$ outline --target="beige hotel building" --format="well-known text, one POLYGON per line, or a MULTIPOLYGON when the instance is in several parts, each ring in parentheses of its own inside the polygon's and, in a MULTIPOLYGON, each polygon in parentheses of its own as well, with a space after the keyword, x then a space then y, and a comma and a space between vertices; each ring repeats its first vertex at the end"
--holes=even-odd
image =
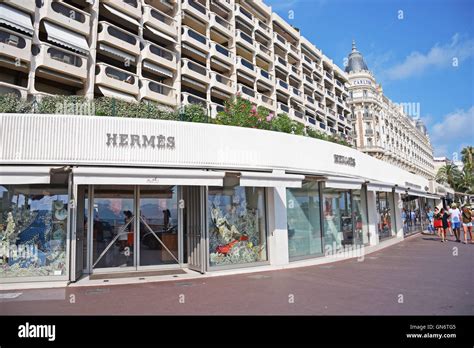
POLYGON ((292 118, 329 134, 338 134, 351 141, 351 125, 346 74, 298 31, 259 0, 73 0, 59 1, 45 0, 40 8, 35 1, 8 0, 0 4, 1 65, 0 86, 2 93, 13 92, 23 97, 31 98, 49 94, 83 95, 92 98, 104 95, 134 101, 148 100, 172 107, 198 102, 208 109, 213 117, 223 108, 224 101, 238 93, 257 105, 261 105, 277 113, 286 113, 292 118))

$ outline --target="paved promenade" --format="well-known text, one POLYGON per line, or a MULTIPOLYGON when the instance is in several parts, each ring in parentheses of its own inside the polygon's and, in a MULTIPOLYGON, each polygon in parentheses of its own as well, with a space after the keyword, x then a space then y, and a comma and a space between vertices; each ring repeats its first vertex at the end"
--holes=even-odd
POLYGON ((442 243, 435 237, 418 235, 396 245, 366 256, 363 262, 351 260, 324 265, 268 272, 177 281, 95 287, 71 287, 59 289, 8 291, 8 293, 23 293, 16 298, 0 300, 0 314, 150 314, 154 315, 189 314, 235 314, 348 315, 474 315, 474 244, 466 245, 454 242, 442 243))

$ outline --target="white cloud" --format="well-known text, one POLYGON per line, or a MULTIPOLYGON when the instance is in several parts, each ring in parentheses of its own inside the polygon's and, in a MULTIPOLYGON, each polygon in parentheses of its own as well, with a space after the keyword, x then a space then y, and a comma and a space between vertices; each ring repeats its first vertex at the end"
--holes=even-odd
POLYGON ((425 54, 415 51, 408 55, 403 62, 388 69, 385 74, 388 79, 395 80, 404 79, 413 76, 420 75, 428 69, 431 68, 453 68, 453 60, 457 59, 458 64, 471 57, 474 56, 474 39, 468 39, 462 40, 459 34, 457 32, 452 38, 450 43, 442 45, 437 43, 425 54))
POLYGON ((435 156, 446 156, 451 157, 453 153, 448 153, 448 150, 456 151, 460 148, 460 144, 474 144, 474 106, 472 106, 467 110, 457 110, 448 114, 443 117, 441 122, 436 123, 431 127, 430 136, 432 143, 433 143, 435 156))

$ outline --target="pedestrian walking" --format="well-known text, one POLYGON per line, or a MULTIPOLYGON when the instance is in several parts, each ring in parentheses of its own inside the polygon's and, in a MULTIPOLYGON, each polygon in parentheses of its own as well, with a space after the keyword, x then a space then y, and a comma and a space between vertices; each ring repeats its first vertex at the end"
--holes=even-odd
POLYGON ((451 227, 455 236, 456 240, 456 242, 461 242, 460 237, 461 217, 461 213, 459 209, 457 207, 456 203, 452 203, 451 208, 448 213, 450 218, 451 223, 451 227))
POLYGON ((442 213, 440 213, 439 209, 436 207, 434 211, 434 217, 433 215, 434 221, 434 228, 438 236, 444 241, 445 237, 443 230, 443 219, 442 221, 443 216, 442 213))
POLYGON ((462 217, 464 236, 464 244, 468 244, 467 238, 468 231, 469 233, 470 242, 472 243, 472 226, 473 224, 472 220, 473 220, 472 212, 469 205, 468 204, 464 204, 462 211, 462 217))
POLYGON ((440 213, 442 217, 442 229, 441 238, 442 238, 441 242, 443 242, 447 241, 446 234, 446 232, 449 227, 449 215, 447 211, 443 208, 442 208, 440 213))
POLYGON ((434 213, 431 209, 431 207, 428 207, 428 209, 426 213, 429 223, 428 224, 428 231, 430 234, 434 234, 435 233, 434 224, 434 213))

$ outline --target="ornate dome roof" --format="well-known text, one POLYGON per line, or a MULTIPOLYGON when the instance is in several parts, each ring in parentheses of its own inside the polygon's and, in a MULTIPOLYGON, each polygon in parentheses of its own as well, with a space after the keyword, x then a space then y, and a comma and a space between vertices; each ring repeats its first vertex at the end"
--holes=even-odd
POLYGON ((345 69, 346 73, 354 72, 356 73, 362 71, 368 71, 368 68, 361 53, 357 50, 356 45, 354 40, 353 39, 352 46, 352 50, 348 57, 348 63, 345 69))

